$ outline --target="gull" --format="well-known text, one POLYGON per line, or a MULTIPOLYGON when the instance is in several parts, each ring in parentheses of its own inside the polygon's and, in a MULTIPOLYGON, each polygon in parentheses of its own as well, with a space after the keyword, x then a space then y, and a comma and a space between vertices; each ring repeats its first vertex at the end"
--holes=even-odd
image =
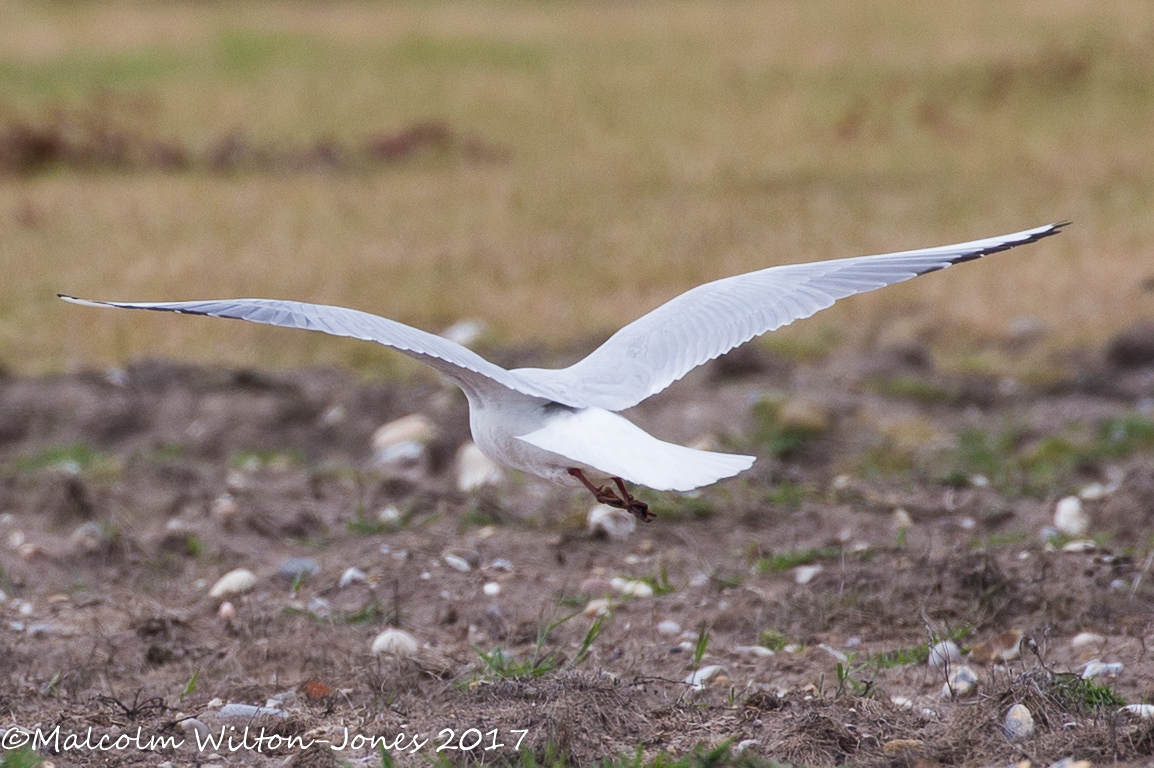
POLYGON ((657 439, 618 413, 658 393, 695 368, 760 335, 805 318, 845 298, 1048 237, 1069 223, 1061 222, 1001 236, 952 245, 878 255, 776 266, 704 283, 676 297, 620 329, 584 359, 564 369, 524 368, 506 370, 453 341, 382 317, 347 308, 275 299, 238 299, 166 302, 92 301, 58 293, 59 298, 80 305, 162 311, 238 319, 276 326, 306 329, 380 343, 425 363, 459 387, 468 399, 471 433, 478 448, 494 461, 562 485, 587 488, 600 503, 626 510, 646 523, 653 517, 646 503, 634 498, 625 481, 657 490, 682 492, 709 485, 750 468, 756 457, 693 449, 657 439))

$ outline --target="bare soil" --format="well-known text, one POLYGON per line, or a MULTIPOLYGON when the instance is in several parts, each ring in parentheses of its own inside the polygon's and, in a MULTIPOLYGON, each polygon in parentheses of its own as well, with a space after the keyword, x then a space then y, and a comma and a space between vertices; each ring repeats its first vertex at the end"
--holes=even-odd
POLYGON ((452 763, 523 763, 515 744, 538 760, 589 764, 641 752, 643 760, 743 744, 743 761, 766 759, 803 765, 1001 765, 1025 759, 1044 766, 1064 757, 1139 765, 1154 755, 1154 722, 1118 712, 1119 705, 1154 699, 1154 662, 1145 650, 1154 632, 1154 586, 1148 556, 1154 535, 1154 461, 1146 437, 1154 368, 1090 352, 1045 385, 941 373, 924 350, 905 346, 865 355, 838 353, 820 363, 791 363, 752 348, 710 365, 634 411, 638 422, 665 439, 759 452, 751 472, 690 497, 645 492, 659 516, 622 541, 593 536, 585 529, 590 497, 519 476, 471 494, 456 490, 456 450, 468 438, 465 400, 434 381, 380 384, 327 368, 274 372, 209 370, 149 360, 119 371, 0 381, 0 589, 0 709, 10 724, 68 734, 173 736, 186 742, 178 748, 63 749, 49 758, 57 764, 377 765, 381 755, 361 742, 337 752, 344 738, 386 737, 397 764, 427 764, 446 739, 459 748, 438 753, 452 763), (1022 632, 1021 656, 1003 663, 963 658, 980 679, 976 695, 943 701, 945 673, 924 663, 926 638, 951 636, 981 657, 983 644, 1013 629, 1022 632), (426 414, 438 431, 419 460, 404 466, 375 464, 370 439, 379 425, 411 413, 426 414), (1107 492, 1083 503, 1091 522, 1085 536, 1042 538, 1058 499, 1097 481, 1107 492), (196 717, 214 734, 228 728, 315 741, 197 748, 187 718, 196 717), (370 652, 374 638, 391 625, 410 633, 421 647, 405 659, 370 652), (222 601, 207 594, 219 577, 238 567, 255 573, 255 588, 222 601), (1014 702, 1033 711, 1034 736, 1011 744, 1001 722, 1014 702), (1122 674, 1083 686, 1078 675, 1090 659, 1124 664, 1122 674), (279 710, 252 720, 222 718, 221 703, 267 704, 279 710), (582 644, 595 620, 583 608, 607 592, 612 606, 582 659, 582 644), (656 595, 624 597, 608 585, 614 577, 648 580, 656 595), (696 666, 724 667, 701 691, 684 684, 696 666), (283 573, 287 558, 309 558, 319 570, 302 578, 283 573), (1070 640, 1086 631, 1102 638, 1075 648, 1070 640), (822 566, 801 585, 797 565, 822 566), (338 586, 351 566, 366 579, 338 586), (378 512, 392 505, 401 517, 383 523, 378 512), (445 554, 462 557, 470 570, 452 568, 445 554), (682 633, 658 632, 662 621, 677 622, 682 633))

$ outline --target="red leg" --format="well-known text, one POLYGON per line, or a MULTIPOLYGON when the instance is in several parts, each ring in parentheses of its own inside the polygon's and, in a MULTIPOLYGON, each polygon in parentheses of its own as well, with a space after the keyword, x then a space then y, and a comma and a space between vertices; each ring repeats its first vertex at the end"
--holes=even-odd
POLYGON ((653 514, 649 512, 647 504, 633 497, 626 488, 623 479, 619 477, 613 477, 612 479, 617 486, 625 503, 623 508, 627 510, 642 522, 648 522, 655 518, 653 514))
POLYGON ((623 509, 627 509, 627 502, 623 499, 619 497, 607 486, 598 487, 593 485, 585 476, 583 472, 577 468, 568 468, 567 473, 576 478, 594 495, 598 502, 610 506, 623 509))

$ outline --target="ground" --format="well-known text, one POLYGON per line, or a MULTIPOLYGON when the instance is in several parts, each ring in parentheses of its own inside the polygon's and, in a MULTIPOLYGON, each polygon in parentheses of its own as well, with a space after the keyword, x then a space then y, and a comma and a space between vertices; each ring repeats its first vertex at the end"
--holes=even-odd
MULTIPOLYGON (((384 736, 396 764, 654 761, 664 752, 685 760, 885 765, 1048 764, 1064 757, 1137 764, 1154 754, 1154 725, 1118 710, 1153 698, 1151 544, 1154 528, 1154 418, 1139 332, 1134 355, 1090 350, 1045 384, 942 372, 916 343, 796 363, 754 346, 702 369, 629 415, 663 438, 758 453, 752 471, 691 496, 634 490, 659 513, 622 540, 595 536, 585 526, 592 498, 517 475, 469 494, 456 489, 456 450, 468 438, 465 399, 430 378, 403 384, 366 381, 330 368, 284 371, 212 370, 153 361, 89 374, 0 379, 0 518, 3 606, 0 704, 9 723, 68 734, 183 738, 180 748, 60 749, 56 765, 149 764, 378 765, 382 755, 363 739, 384 736), (415 462, 381 464, 371 444, 378 426, 414 412, 429 417, 436 433, 415 462), (1084 535, 1051 529, 1056 501, 1095 483, 1082 503, 1089 522, 1084 535), (927 641, 950 638, 973 653, 944 671, 926 665, 927 641), (1014 702, 1031 708, 1036 732, 1016 745, 1004 736, 1002 720, 1014 702), (222 703, 267 704, 281 711, 254 720, 247 745, 238 743, 247 719, 224 719, 222 703), (980 680, 976 695, 943 701, 945 675, 964 663, 980 680), (371 653, 373 638, 391 626, 411 634, 420 647, 397 655, 371 653), (256 575, 251 590, 217 599, 208 593, 221 576, 240 567, 256 575), (214 736, 230 725, 237 743, 196 749, 188 718, 197 717, 214 736), (254 738, 268 733, 350 745, 344 751, 254 738), (1080 680, 1091 659, 1124 665, 1120 675, 1080 680), (1021 654, 1009 662, 990 662, 989 642, 1015 649, 1021 631, 1021 654), (653 595, 622 595, 617 577, 647 583, 653 595), (700 691, 685 683, 694 671, 715 665, 700 691), (318 570, 302 576, 288 558, 307 558, 318 570), (608 596, 608 612, 595 619, 589 601, 608 596), (1070 640, 1086 631, 1099 636, 1075 648, 1070 640), (365 577, 339 586, 352 566, 365 577)), ((527 353, 488 349, 499 360, 527 353)))

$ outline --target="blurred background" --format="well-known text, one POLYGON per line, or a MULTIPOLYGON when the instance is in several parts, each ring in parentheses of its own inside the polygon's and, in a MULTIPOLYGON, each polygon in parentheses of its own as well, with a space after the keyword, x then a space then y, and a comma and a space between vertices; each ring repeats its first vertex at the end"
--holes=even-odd
POLYGON ((100 299, 147 300, 264 296, 353 306, 438 332, 461 321, 480 320, 492 345, 530 344, 561 359, 699 282, 765 266, 947 244, 1069 219, 1075 223, 1056 239, 846 302, 762 342, 796 358, 914 338, 932 347, 940 365, 964 368, 1051 364, 1072 348, 1098 345, 1154 312, 1154 6, 1145 0, 914 3, 886 1, 706 2, 28 2, 0 3, 0 367, 19 373, 57 372, 158 357, 227 365, 340 364, 373 375, 405 374, 408 364, 372 345, 215 320, 83 309, 56 300, 57 291, 100 299), (1026 362, 1004 341, 1024 335, 1042 340, 1026 362))

